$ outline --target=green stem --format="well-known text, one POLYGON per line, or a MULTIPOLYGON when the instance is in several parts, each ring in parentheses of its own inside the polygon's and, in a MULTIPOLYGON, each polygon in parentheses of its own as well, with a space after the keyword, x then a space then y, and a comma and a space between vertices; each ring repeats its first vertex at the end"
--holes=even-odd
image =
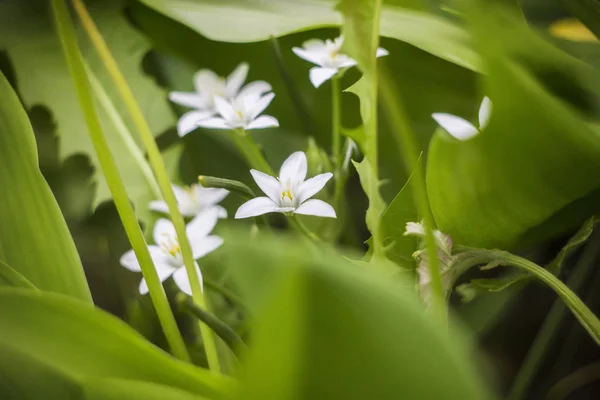
POLYGON ((549 391, 546 397, 549 400, 559 400, 568 398, 568 396, 576 390, 592 382, 600 379, 600 362, 595 362, 577 370, 555 384, 549 391))
POLYGON ((342 169, 342 165, 343 161, 341 153, 341 109, 339 76, 335 75, 331 80, 332 84, 332 152, 334 163, 335 186, 334 191, 334 208, 342 215, 340 204, 346 180, 346 177, 342 169))
POLYGON ((596 343, 600 344, 600 321, 581 300, 578 296, 574 293, 562 282, 551 273, 545 269, 530 261, 504 251, 498 250, 475 250, 468 253, 464 253, 461 261, 454 265, 457 271, 464 271, 469 268, 480 265, 492 263, 499 265, 515 267, 530 273, 553 289, 565 303, 596 343))
POLYGON ((423 219, 425 231, 425 243, 429 261, 429 268, 431 283, 432 298, 431 305, 433 311, 445 325, 447 321, 447 308, 443 290, 435 239, 434 234, 434 217, 429 203, 426 186, 424 168, 419 159, 421 153, 416 138, 402 104, 395 92, 387 71, 384 67, 380 67, 380 86, 382 105, 387 114, 398 149, 398 153, 403 155, 407 171, 414 170, 413 177, 410 181, 413 186, 414 200, 423 219))
POLYGON ((207 325, 224 341, 236 356, 240 357, 240 352, 246 350, 247 346, 234 330, 222 321, 212 314, 194 304, 186 295, 180 295, 177 299, 183 310, 194 316, 207 325))
POLYGON ((229 300, 236 305, 242 310, 247 310, 244 300, 231 290, 224 286, 211 280, 204 276, 203 281, 205 287, 214 291, 220 294, 229 300))
POLYGON ((102 106, 115 128, 126 149, 137 164, 142 174, 150 187, 155 198, 162 198, 160 189, 152 172, 152 170, 145 157, 122 118, 103 87, 91 69, 84 61, 89 80, 92 88, 99 102, 102 106))
POLYGON ((288 219, 296 230, 304 235, 309 241, 313 243, 317 243, 321 241, 319 237, 307 228, 299 221, 295 215, 290 215, 288 219))
MULTIPOLYGON (((547 352, 556 338, 559 331, 558 327, 564 319, 567 310, 563 302, 556 300, 552 306, 532 345, 529 350, 523 363, 520 368, 509 393, 508 399, 519 399, 524 398, 532 380, 545 358, 547 352)), ((593 241, 587 247, 580 260, 576 266, 573 273, 567 282, 567 286, 573 290, 578 290, 581 286, 589 277, 600 249, 597 245, 597 241, 593 241)))
POLYGON ((246 131, 240 128, 230 131, 232 137, 239 150, 243 154, 251 168, 255 169, 268 174, 273 175, 273 171, 258 147, 246 131))
POLYGON ((199 183, 204 187, 211 188, 221 188, 226 189, 232 192, 237 194, 243 198, 248 200, 256 197, 255 193, 246 185, 243 183, 238 181, 220 178, 216 177, 204 176, 198 176, 199 183))
MULTIPOLYGON (((140 135, 159 185, 163 197, 168 205, 169 211, 178 239, 187 273, 189 278, 194 300, 200 307, 207 308, 208 304, 203 294, 186 231, 185 222, 178 208, 178 204, 173 192, 171 184, 158 147, 151 131, 127 83, 103 38, 81 0, 72 0, 75 9, 80 18, 82 24, 104 64, 120 95, 140 135)), ((205 324, 201 323, 200 328, 206 351, 210 369, 216 372, 220 372, 220 365, 214 336, 210 330, 205 324)))
POLYGON ((173 354, 181 360, 190 361, 188 352, 175 320, 159 278, 149 253, 148 248, 114 160, 111 153, 94 106, 94 102, 83 62, 77 46, 76 34, 71 21, 68 9, 64 0, 52 0, 53 11, 58 32, 71 77, 75 87, 77 96, 87 124, 90 137, 94 146, 102 170, 110 189, 118 212, 129 240, 139 262, 143 276, 147 283, 150 295, 163 330, 173 354))

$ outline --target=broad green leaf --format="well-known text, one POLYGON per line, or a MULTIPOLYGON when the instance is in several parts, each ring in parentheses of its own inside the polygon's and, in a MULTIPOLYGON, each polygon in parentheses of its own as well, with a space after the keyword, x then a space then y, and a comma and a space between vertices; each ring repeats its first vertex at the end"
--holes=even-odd
MULTIPOLYGON (((27 109, 39 103, 48 107, 56 119, 60 143, 60 160, 77 153, 88 154, 96 173, 98 184, 94 206, 111 198, 109 189, 101 174, 92 144, 87 134, 87 129, 79 109, 78 103, 52 22, 47 1, 33 0, 26 2, 3 2, 0 6, 0 49, 6 50, 13 63, 21 97, 27 109)), ((119 0, 101 1, 97 0, 85 2, 135 95, 154 134, 158 135, 176 123, 167 102, 166 95, 142 70, 142 59, 150 49, 144 38, 129 25, 122 14, 124 1, 119 0)), ((148 216, 147 202, 154 197, 137 164, 124 145, 113 123, 105 112, 100 113, 111 150, 118 164, 119 170, 127 186, 130 197, 135 204, 138 217, 145 220, 148 216)), ((123 118, 138 143, 137 133, 127 115, 114 87, 88 39, 80 28, 80 44, 83 55, 123 118)))
POLYGON ((600 37, 600 2, 597 0, 561 0, 560 3, 574 16, 581 20, 585 25, 597 38, 600 37))
POLYGON ((82 382, 83 390, 85 394, 85 400, 166 400, 200 400, 208 398, 202 397, 180 389, 158 384, 151 382, 117 379, 98 379, 93 377, 82 382))
POLYGON ((37 288, 28 280, 22 275, 7 264, 0 260, 0 286, 17 287, 15 288, 32 289, 37 290, 37 288))
MULTIPOLYGON (((439 229, 450 235, 456 243, 480 247, 515 247, 522 239, 529 243, 559 232, 563 232, 590 215, 597 202, 588 202, 577 208, 577 219, 572 213, 555 222, 553 230, 542 230, 528 236, 528 232, 600 187, 600 176, 596 173, 600 168, 600 129, 589 121, 600 93, 595 70, 563 53, 538 37, 526 26, 501 8, 494 8, 493 12, 486 10, 473 13, 473 25, 486 66, 485 92, 494 104, 489 126, 479 135, 468 141, 457 141, 441 130, 433 138, 430 146, 427 170, 427 184, 432 207, 439 229)), ((480 105, 474 103, 473 114, 480 105)))
POLYGON ((78 379, 93 377, 99 379, 121 379, 134 380, 170 386, 198 394, 212 396, 223 392, 228 382, 226 379, 212 375, 207 371, 180 362, 152 345, 123 322, 112 316, 91 306, 61 295, 35 292, 29 290, 0 288, 0 344, 9 344, 26 352, 42 362, 69 375, 78 379))
POLYGON ((253 328, 253 345, 250 349, 238 399, 363 399, 374 398, 391 399, 444 398, 485 399, 490 398, 468 360, 464 339, 435 324, 414 294, 413 286, 401 279, 391 281, 388 275, 379 273, 378 268, 358 266, 328 251, 313 252, 297 243, 274 238, 248 241, 244 237, 228 238, 232 256, 232 272, 248 277, 244 290, 253 292, 258 311, 253 328))
MULTIPOLYGON (((334 10, 335 0, 297 0, 257 2, 235 0, 207 1, 200 2, 191 0, 140 0, 145 4, 213 40, 229 42, 253 42, 318 28, 337 26, 341 24, 341 16, 334 10)), ((470 69, 478 69, 479 59, 470 47, 468 34, 460 27, 440 17, 419 10, 421 1, 398 1, 399 5, 393 4, 384 5, 381 21, 381 35, 403 41, 444 59, 470 69)))
POLYGON ((15 93, 3 75, 0 73, 0 153, 0 186, 2 190, 0 197, 0 260, 5 262, 41 290, 61 293, 86 301, 91 301, 90 295, 80 260, 64 219, 50 190, 39 169, 33 131, 26 114, 15 93))

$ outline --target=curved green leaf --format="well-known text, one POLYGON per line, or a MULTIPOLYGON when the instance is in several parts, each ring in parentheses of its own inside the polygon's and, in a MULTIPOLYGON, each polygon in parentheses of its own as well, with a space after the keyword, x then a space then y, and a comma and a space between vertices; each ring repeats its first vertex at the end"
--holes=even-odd
POLYGON ((122 321, 98 309, 67 297, 49 293, 33 292, 29 290, 0 288, 0 344, 4 343, 22 349, 42 362, 78 379, 92 376, 99 379, 117 379, 135 380, 170 386, 198 394, 210 396, 223 393, 228 382, 225 378, 212 375, 207 371, 182 363, 152 345, 122 321))
POLYGON ((0 260, 4 261, 40 289, 64 294, 86 301, 91 301, 90 295, 80 260, 64 219, 50 190, 39 169, 33 131, 26 114, 17 96, 4 76, 0 72, 0 163, 0 187, 2 191, 0 198, 0 260))
MULTIPOLYGON (((200 2, 191 0, 140 0, 145 4, 213 40, 229 42, 255 42, 296 32, 326 27, 336 26, 341 23, 341 16, 334 10, 335 0, 302 0, 257 2, 233 0, 207 1, 200 2)), ((444 59, 470 69, 478 70, 479 60, 475 52, 470 48, 468 35, 463 29, 440 17, 417 10, 388 4, 383 7, 381 18, 381 35, 403 41, 444 59)), ((403 0, 400 5, 405 6, 408 2, 403 0)))
POLYGON ((201 400, 205 398, 190 393, 176 388, 149 382, 138 381, 117 379, 100 379, 92 378, 82 382, 83 389, 85 394, 85 400, 166 400, 201 400))
POLYGON ((37 290, 37 288, 28 280, 22 275, 12 268, 7 264, 0 260, 0 286, 5 286, 21 288, 26 289, 32 289, 37 290))
MULTIPOLYGON (((461 244, 480 247, 512 247, 522 238, 530 242, 555 232, 544 231, 526 236, 529 230, 541 224, 565 207, 591 193, 600 186, 600 130, 589 122, 600 92, 595 70, 567 55, 534 35, 530 29, 502 9, 493 10, 486 9, 473 14, 474 27, 487 68, 486 91, 493 103, 492 118, 484 132, 468 141, 458 141, 440 130, 431 141, 428 159, 427 180, 430 200, 439 228, 461 244)), ((557 231, 564 230, 579 222, 572 219, 560 221, 557 231)), ((580 218, 587 218, 584 209, 580 218)))
POLYGON ((227 238, 232 256, 231 267, 254 310, 258 310, 253 329, 253 344, 249 352, 239 399, 367 399, 371 398, 394 399, 432 399, 441 398, 464 399, 489 399, 490 395, 483 389, 478 377, 467 360, 463 339, 447 332, 426 314, 411 284, 401 279, 391 280, 377 268, 358 266, 331 252, 313 252, 295 242, 264 237, 250 241, 241 236, 227 238))

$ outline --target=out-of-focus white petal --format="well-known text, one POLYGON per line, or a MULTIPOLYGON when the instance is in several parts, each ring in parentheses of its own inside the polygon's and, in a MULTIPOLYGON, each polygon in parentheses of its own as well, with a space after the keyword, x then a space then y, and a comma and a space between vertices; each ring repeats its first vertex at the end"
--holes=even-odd
POLYGON ((326 46, 323 40, 317 39, 309 39, 302 44, 303 48, 307 50, 322 49, 326 46))
POLYGON ((155 224, 153 231, 153 239, 157 245, 164 242, 165 238, 177 238, 176 232, 173 223, 169 220, 161 218, 155 224))
POLYGON ((228 190, 220 188, 205 188, 200 185, 196 184, 191 187, 198 202, 203 206, 215 205, 222 201, 229 194, 228 190))
POLYGON ((217 223, 218 219, 219 211, 216 207, 210 207, 199 212, 186 226, 186 232, 190 241, 191 242, 198 241, 202 241, 204 237, 210 234, 210 233, 217 223))
POLYGON ((227 210, 224 207, 220 206, 215 206, 218 210, 218 218, 223 219, 227 218, 228 216, 227 210))
POLYGON ((206 236, 197 241, 190 241, 191 246, 194 259, 198 259, 212 252, 218 248, 223 244, 223 239, 218 236, 210 235, 212 236, 206 236))
POLYGON ((268 197, 259 197, 250 200, 240 206, 237 211, 235 217, 236 219, 247 218, 261 215, 272 212, 281 212, 279 205, 274 202, 268 197))
POLYGON ((211 91, 221 80, 222 78, 212 71, 207 69, 203 69, 198 71, 194 75, 194 86, 197 92, 200 93, 207 91, 211 91))
POLYGON ((311 199, 301 204, 294 212, 296 214, 310 215, 323 217, 336 218, 336 213, 332 206, 325 202, 321 200, 315 199, 311 199))
POLYGON ((315 48, 311 48, 310 50, 296 47, 292 48, 292 50, 297 56, 301 58, 314 64, 321 65, 323 61, 324 57, 323 56, 324 54, 322 50, 315 48))
POLYGON ((337 58, 336 65, 340 68, 348 68, 357 65, 357 61, 348 56, 343 55, 339 55, 337 58))
POLYGON ((492 103, 490 99, 486 96, 483 100, 480 107, 478 115, 480 130, 483 130, 488 125, 492 110, 492 103))
POLYGON ((314 67, 309 70, 309 78, 314 87, 317 88, 323 84, 324 82, 328 80, 338 72, 338 69, 330 68, 314 67))
POLYGON ((276 95, 273 93, 269 93, 259 98, 255 103, 254 103, 249 111, 250 113, 250 120, 253 120, 265 110, 271 102, 276 95))
POLYGON ((155 201, 150 201, 149 206, 150 210, 162 213, 166 213, 167 214, 169 213, 169 209, 167 203, 161 200, 157 200, 155 201))
POLYGON ((290 183, 295 184, 303 182, 306 177, 307 171, 307 159, 305 153, 301 151, 298 151, 291 154, 283 163, 280 169, 279 174, 279 179, 282 184, 290 183))
POLYGON ((273 127, 279 127, 279 122, 275 117, 267 115, 262 115, 255 119, 251 122, 245 127, 246 130, 257 129, 261 129, 273 127))
MULTIPOLYGON (((191 296, 192 296, 192 292, 189 278, 185 267, 180 267, 173 275, 173 279, 174 281, 181 291, 191 296)), ((195 263, 195 266, 199 280, 200 286, 203 290, 203 283, 202 274, 197 263, 195 263)))
POLYGON ((389 55, 389 53, 386 49, 379 47, 376 51, 376 57, 380 57, 389 55))
POLYGON ((332 177, 334 175, 331 173, 325 173, 316 176, 305 181, 299 186, 297 194, 299 204, 302 203, 320 191, 332 177))
POLYGON ((225 119, 217 117, 212 117, 214 118, 211 118, 200 121, 197 123, 198 127, 208 128, 213 129, 231 129, 231 126, 227 124, 227 122, 225 119))
POLYGON ((255 81, 249 83, 242 88, 239 92, 238 97, 243 97, 251 95, 255 95, 260 96, 272 90, 272 86, 268 83, 264 81, 255 81))
POLYGON ((190 111, 182 115, 179 120, 177 124, 177 131, 180 137, 182 137, 194 130, 198 128, 198 122, 209 118, 214 114, 210 111, 199 111, 190 111))
POLYGON ((141 268, 138 261, 133 249, 131 249, 122 255, 120 259, 120 264, 127 269, 134 272, 140 272, 141 268))
POLYGON ((246 79, 249 68, 248 63, 242 61, 236 68, 228 77, 226 81, 226 91, 228 96, 233 97, 237 95, 239 91, 246 79))
POLYGON ((256 183, 259 187, 273 202, 278 203, 282 191, 280 182, 275 178, 269 175, 251 168, 250 172, 252 176, 256 183))
POLYGON ((197 108, 203 108, 205 105, 203 98, 199 94, 191 92, 184 92, 174 91, 169 93, 169 100, 177 104, 187 107, 199 109, 197 108))
POLYGON ((219 96, 215 96, 214 101, 217 112, 226 120, 230 121, 236 119, 236 113, 230 101, 226 100, 219 96))
POLYGON ((448 133, 454 137, 459 140, 467 140, 478 134, 478 129, 467 121, 459 117, 450 114, 440 113, 436 113, 431 115, 441 127, 445 129, 448 133))
MULTIPOLYGON (((157 272, 160 282, 164 282, 168 277, 172 275, 175 270, 168 262, 166 256, 162 252, 157 246, 147 246, 151 254, 153 262, 157 272)), ((146 282, 144 278, 142 278, 139 288, 140 294, 144 295, 144 294, 148 293, 148 287, 146 282)))

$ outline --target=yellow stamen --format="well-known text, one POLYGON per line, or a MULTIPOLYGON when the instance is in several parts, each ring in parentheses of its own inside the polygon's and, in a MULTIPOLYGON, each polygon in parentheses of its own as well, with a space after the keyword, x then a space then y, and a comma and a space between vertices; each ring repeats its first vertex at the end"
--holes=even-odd
POLYGON ((289 201, 293 201, 293 198, 290 189, 286 190, 288 191, 283 191, 281 195, 282 199, 286 197, 287 197, 291 200, 289 201))

